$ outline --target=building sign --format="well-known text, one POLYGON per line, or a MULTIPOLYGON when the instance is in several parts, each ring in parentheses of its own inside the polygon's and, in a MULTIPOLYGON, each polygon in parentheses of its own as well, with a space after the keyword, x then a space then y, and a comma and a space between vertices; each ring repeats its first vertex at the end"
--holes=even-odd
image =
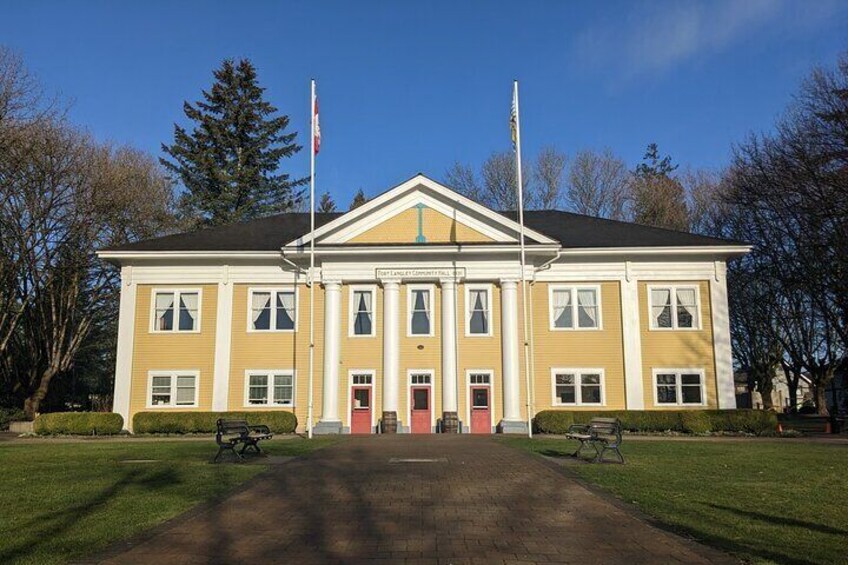
POLYGON ((418 268, 396 269, 376 268, 376 279, 427 279, 450 278, 464 278, 466 273, 464 266, 459 268, 418 268))

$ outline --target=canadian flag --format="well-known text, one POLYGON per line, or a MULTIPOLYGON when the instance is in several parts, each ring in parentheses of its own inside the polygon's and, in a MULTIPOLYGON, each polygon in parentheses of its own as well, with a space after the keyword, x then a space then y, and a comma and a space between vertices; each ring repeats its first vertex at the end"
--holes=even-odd
POLYGON ((319 153, 321 142, 321 134, 319 120, 319 108, 317 95, 314 100, 313 109, 313 130, 312 134, 313 140, 313 150, 316 155, 319 153))

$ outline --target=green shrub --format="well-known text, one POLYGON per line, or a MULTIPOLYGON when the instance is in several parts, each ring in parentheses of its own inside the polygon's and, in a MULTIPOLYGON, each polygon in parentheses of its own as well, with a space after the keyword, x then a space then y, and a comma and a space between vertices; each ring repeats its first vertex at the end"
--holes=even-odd
POLYGON ((679 414, 682 431, 693 434, 706 434, 712 431, 713 421, 710 415, 702 411, 686 411, 679 414))
POLYGON ((566 433, 570 424, 585 424, 595 417, 619 418, 624 431, 638 433, 680 432, 695 434, 703 434, 713 432, 746 433, 760 435, 774 433, 777 428, 777 416, 773 412, 746 409, 744 410, 662 410, 586 411, 548 410, 539 412, 534 419, 534 430, 539 433, 561 434, 566 433))
POLYGON ((19 408, 0 408, 0 431, 8 430, 10 421, 23 421, 28 419, 24 411, 19 408))
POLYGON ((120 414, 112 413, 82 412, 62 412, 38 415, 34 422, 34 432, 41 435, 67 434, 72 435, 111 435, 120 433, 123 428, 123 419, 120 414))
POLYGON ((133 432, 137 434, 152 434, 159 433, 178 434, 201 433, 216 433, 216 421, 221 418, 228 419, 244 419, 251 425, 263 424, 268 426, 273 433, 293 433, 297 426, 297 418, 293 413, 285 411, 214 412, 202 411, 168 412, 140 412, 135 414, 133 418, 133 432))

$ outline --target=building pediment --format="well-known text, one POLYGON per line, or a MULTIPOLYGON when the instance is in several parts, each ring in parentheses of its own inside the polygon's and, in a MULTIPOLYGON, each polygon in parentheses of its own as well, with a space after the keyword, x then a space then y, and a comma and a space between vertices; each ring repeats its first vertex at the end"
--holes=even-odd
MULTIPOLYGON (((317 229, 315 233, 315 246, 326 245, 397 245, 518 243, 520 227, 518 223, 422 175, 418 175, 384 193, 360 207, 339 217, 317 229)), ((525 229, 526 242, 530 244, 557 244, 554 240, 531 229, 525 229)), ((308 244, 311 237, 307 234, 289 243, 286 247, 300 247, 308 244)))

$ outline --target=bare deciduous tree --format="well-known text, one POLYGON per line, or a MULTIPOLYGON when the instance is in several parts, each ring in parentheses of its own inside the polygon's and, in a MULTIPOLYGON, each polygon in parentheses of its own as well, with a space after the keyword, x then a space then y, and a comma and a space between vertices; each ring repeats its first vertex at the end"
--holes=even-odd
POLYGON ((531 190, 536 194, 536 207, 543 210, 552 210, 560 207, 563 197, 563 186, 565 182, 567 159, 566 155, 558 151, 552 146, 545 146, 537 156, 533 173, 534 186, 531 190))
POLYGON ((614 155, 610 149, 605 149, 599 153, 592 150, 583 150, 577 153, 572 161, 569 171, 569 179, 567 193, 568 207, 577 213, 616 220, 627 220, 627 205, 631 179, 631 175, 624 161, 614 155))

